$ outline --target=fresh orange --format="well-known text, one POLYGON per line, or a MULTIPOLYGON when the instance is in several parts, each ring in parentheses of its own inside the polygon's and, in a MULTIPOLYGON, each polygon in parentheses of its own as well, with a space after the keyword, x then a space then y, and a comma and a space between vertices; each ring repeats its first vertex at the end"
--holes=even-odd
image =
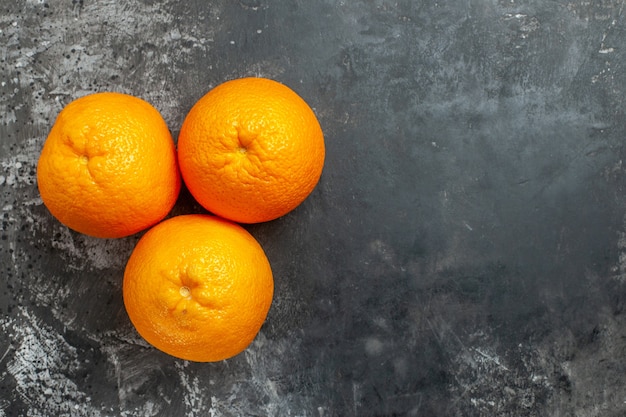
POLYGON ((194 105, 184 120, 178 140, 178 158, 183 179, 191 193, 202 206, 214 214, 242 223, 253 223, 273 220, 296 208, 313 190, 320 178, 324 162, 325 150, 323 133, 315 114, 303 99, 287 86, 272 80, 261 78, 243 78, 225 82, 208 92, 194 105))
POLYGON ((132 253, 125 269, 123 285, 124 304, 131 321, 140 335, 148 342, 162 351, 178 358, 201 362, 219 361, 236 355, 246 349, 258 333, 268 313, 273 298, 273 278, 269 262, 260 244, 241 226, 219 217, 199 214, 191 214, 169 218, 150 229, 139 241, 132 253))
POLYGON ((37 166, 37 181, 43 203, 58 220, 73 230, 96 237, 111 238, 128 236, 155 224, 167 215, 175 203, 179 193, 181 181, 177 165, 175 146, 167 126, 159 112, 151 105, 142 99, 121 93, 105 92, 92 94, 76 99, 63 108, 59 114, 44 144, 37 166))

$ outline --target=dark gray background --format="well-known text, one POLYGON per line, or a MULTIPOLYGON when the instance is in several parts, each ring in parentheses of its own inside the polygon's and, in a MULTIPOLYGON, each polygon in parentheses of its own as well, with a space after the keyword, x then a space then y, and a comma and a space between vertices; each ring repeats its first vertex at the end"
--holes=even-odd
MULTIPOLYGON (((624 172, 626 26, 623 1, 414 0, 312 1, 36 0, 0 1, 0 216, 2 220, 0 255, 0 416, 622 416, 626 415, 626 208, 624 172), (265 248, 275 273, 275 299, 263 330, 246 352, 225 362, 202 364, 180 361, 152 349, 134 332, 123 307, 120 285, 126 260, 140 235, 118 240, 92 239, 70 231, 51 217, 38 196, 35 170, 39 151, 59 110, 72 99, 96 91, 119 91, 140 96, 159 108, 175 136, 188 109, 209 89, 226 80, 249 75, 269 77, 289 85, 313 107, 325 132, 327 157, 320 185, 298 209, 276 221, 247 227, 265 248)), ((185 190, 172 215, 202 211, 185 190)))

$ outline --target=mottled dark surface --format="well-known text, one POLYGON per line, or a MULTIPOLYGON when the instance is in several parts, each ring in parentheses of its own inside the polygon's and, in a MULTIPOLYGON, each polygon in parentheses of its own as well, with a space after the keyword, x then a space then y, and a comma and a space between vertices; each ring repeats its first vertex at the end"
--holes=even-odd
MULTIPOLYGON (((0 416, 13 416, 616 416, 626 416, 626 221, 625 174, 626 19, 623 1, 458 0, 436 1, 307 1, 41 0, 0 1, 0 216, 2 220, 0 255, 0 416), (325 131, 327 150, 325 170, 317 189, 298 209, 276 221, 247 227, 264 247, 275 272, 276 290, 271 312, 259 336, 246 352, 222 363, 200 364, 176 360, 150 347, 134 332, 122 304, 121 283, 125 262, 140 235, 118 240, 92 239, 70 231, 51 217, 38 196, 35 171, 40 148, 60 108, 75 98, 96 91, 120 91, 140 96, 157 106, 176 136, 186 112, 206 91, 225 80, 252 75, 273 78, 294 88, 314 109, 325 131)), ((202 212, 185 191, 172 214, 202 212)))

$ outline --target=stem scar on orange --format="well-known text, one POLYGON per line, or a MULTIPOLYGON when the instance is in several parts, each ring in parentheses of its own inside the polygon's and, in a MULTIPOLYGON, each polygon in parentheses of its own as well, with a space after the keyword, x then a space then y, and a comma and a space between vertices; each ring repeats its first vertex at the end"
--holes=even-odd
POLYGON ((261 78, 242 78, 225 82, 210 91, 194 105, 184 120, 178 139, 178 155, 182 176, 192 195, 207 210, 217 215, 242 223, 253 223, 273 220, 293 210, 313 191, 321 176, 325 155, 324 137, 321 127, 313 111, 302 98, 287 86, 272 80, 261 78))
POLYGON ((69 228, 84 234, 104 238, 115 238, 128 236, 154 225, 168 214, 176 202, 182 184, 177 164, 175 145, 167 126, 159 112, 151 105, 142 99, 121 93, 105 92, 84 96, 69 103, 59 114, 44 144, 37 164, 37 181, 42 201, 54 217, 69 228))
POLYGON ((255 338, 267 316, 272 301, 274 285, 270 264, 260 244, 241 226, 216 216, 191 214, 170 218, 151 228, 138 242, 129 259, 124 273, 123 290, 124 303, 131 322, 145 340, 160 350, 178 358, 200 362, 211 362, 226 359, 241 353, 255 338))

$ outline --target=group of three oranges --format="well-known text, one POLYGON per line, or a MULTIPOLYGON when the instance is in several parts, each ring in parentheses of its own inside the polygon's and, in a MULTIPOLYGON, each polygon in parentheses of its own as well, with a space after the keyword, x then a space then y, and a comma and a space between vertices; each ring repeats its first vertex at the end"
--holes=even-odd
POLYGON ((275 219, 293 210, 312 192, 321 175, 325 154, 323 133, 314 112, 300 96, 283 84, 264 78, 243 78, 228 81, 212 89, 193 106, 183 122, 176 146, 161 114, 149 103, 131 95, 109 92, 91 94, 71 101, 59 114, 43 146, 37 168, 37 181, 43 203, 60 222, 77 232, 101 238, 117 238, 131 235, 149 228, 134 248, 124 272, 123 291, 124 303, 130 319, 141 336, 155 347, 175 357, 196 361, 218 361, 239 354, 252 342, 265 320, 273 298, 273 276, 269 262, 261 246, 239 223, 257 223, 275 219), (213 215, 187 214, 163 220, 169 214, 178 198, 182 180, 196 200, 213 215))

